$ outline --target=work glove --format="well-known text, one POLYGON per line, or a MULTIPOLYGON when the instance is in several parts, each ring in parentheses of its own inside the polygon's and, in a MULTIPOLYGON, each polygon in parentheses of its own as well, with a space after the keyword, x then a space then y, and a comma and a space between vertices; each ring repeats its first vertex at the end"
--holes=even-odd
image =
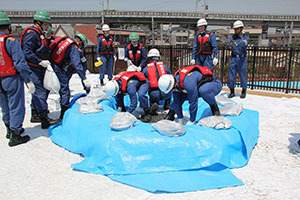
POLYGON ((99 57, 97 57, 97 61, 101 61, 101 58, 99 57))
POLYGON ((35 87, 32 81, 31 81, 27 83, 26 82, 27 89, 28 87, 28 91, 31 95, 32 94, 35 92, 35 87))
POLYGON ((184 125, 183 122, 184 124, 183 119, 184 118, 179 118, 178 121, 179 124, 184 125))
POLYGON ((129 66, 133 65, 132 61, 128 59, 127 62, 127 66, 129 66))
POLYGON ((189 120, 186 125, 194 125, 195 123, 195 121, 193 122, 189 120))
POLYGON ((126 62, 129 60, 126 56, 124 59, 125 63, 126 62))
POLYGON ((214 57, 216 58, 213 58, 213 64, 215 67, 218 63, 218 58, 214 57))
POLYGON ((46 68, 50 65, 51 65, 49 61, 47 60, 43 60, 38 64, 41 66, 45 68, 46 68))
POLYGON ((195 65, 196 62, 195 59, 192 59, 191 61, 191 65, 195 65))
POLYGON ((127 71, 137 71, 137 69, 138 67, 132 64, 133 65, 129 65, 127 69, 127 71))
POLYGON ((137 67, 136 71, 139 72, 141 72, 142 68, 140 67, 141 66, 137 67))
POLYGON ((245 44, 246 47, 248 43, 248 41, 247 40, 243 40, 243 41, 245 44))
POLYGON ((88 79, 84 79, 86 80, 83 80, 83 82, 86 88, 91 88, 91 84, 89 80, 88 79))

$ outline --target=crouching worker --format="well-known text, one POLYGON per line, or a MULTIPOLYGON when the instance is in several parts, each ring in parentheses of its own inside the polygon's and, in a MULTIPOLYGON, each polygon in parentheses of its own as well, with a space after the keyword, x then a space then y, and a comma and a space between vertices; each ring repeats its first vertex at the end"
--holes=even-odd
MULTIPOLYGON (((87 61, 81 53, 80 46, 72 38, 65 36, 63 37, 58 37, 52 42, 50 46, 51 52, 51 62, 54 70, 60 82, 60 92, 59 90, 60 98, 61 110, 60 119, 62 119, 66 110, 68 109, 70 102, 70 93, 69 82, 75 70, 77 72, 83 83, 86 91, 89 91, 91 87, 91 83, 86 77, 85 72, 85 68, 83 63, 87 61)), ((83 41, 83 45, 85 44, 83 41)))
POLYGON ((143 73, 141 72, 126 71, 125 73, 124 71, 117 74, 114 79, 110 81, 105 84, 104 89, 105 93, 110 97, 115 97, 117 104, 118 111, 127 112, 131 113, 137 108, 138 99, 140 103, 140 107, 144 109, 144 116, 143 114, 140 120, 146 122, 150 122, 151 120, 150 110, 148 102, 148 98, 145 94, 148 88, 146 84, 146 79, 143 73), (124 103, 124 99, 123 99, 126 94, 128 94, 130 99, 130 105, 126 111, 124 103), (138 97, 136 96, 138 92, 138 97))
POLYGON ((148 93, 150 97, 150 114, 152 115, 156 114, 156 112, 158 109, 158 104, 160 100, 165 100, 165 102, 164 109, 167 110, 171 100, 171 93, 167 94, 161 92, 158 87, 158 82, 159 78, 165 74, 172 74, 168 67, 163 62, 159 62, 160 56, 160 52, 156 49, 151 49, 148 53, 148 60, 151 62, 143 69, 143 73, 147 79, 146 81, 148 86, 149 86, 148 93))
POLYGON ((220 115, 220 111, 216 102, 215 97, 222 89, 222 85, 220 81, 214 76, 209 68, 195 65, 191 66, 188 66, 181 69, 175 73, 174 77, 170 75, 163 75, 159 80, 159 87, 162 92, 167 93, 171 92, 173 89, 173 103, 171 104, 171 108, 167 116, 167 119, 174 120, 174 115, 177 114, 179 121, 179 123, 183 123, 183 117, 182 106, 185 100, 188 100, 190 105, 189 108, 190 115, 190 119, 187 125, 194 124, 196 118, 198 106, 198 97, 203 97, 204 101, 208 103, 211 109, 212 114, 218 116, 220 115))
POLYGON ((2 111, 2 119, 7 129, 6 139, 10 139, 8 145, 11 146, 15 146, 20 144, 25 143, 30 140, 30 136, 20 136, 24 131, 22 125, 24 120, 25 112, 24 81, 28 88, 30 93, 34 93, 35 89, 34 85, 31 81, 29 68, 25 61, 25 58, 18 40, 9 35, 11 32, 11 24, 10 20, 7 15, 0 11, 0 104, 2 111))

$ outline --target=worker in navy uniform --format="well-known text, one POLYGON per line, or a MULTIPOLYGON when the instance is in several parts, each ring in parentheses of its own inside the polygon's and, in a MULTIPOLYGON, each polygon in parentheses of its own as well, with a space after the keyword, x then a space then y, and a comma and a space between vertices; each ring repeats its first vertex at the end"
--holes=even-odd
POLYGON ((242 90, 242 94, 241 92, 240 98, 246 98, 247 82, 247 46, 249 41, 249 37, 241 33, 244 27, 243 21, 238 20, 236 21, 235 21, 233 25, 234 31, 235 32, 233 36, 228 39, 227 44, 228 45, 232 47, 232 56, 228 69, 229 72, 228 77, 228 86, 230 90, 230 93, 228 97, 231 98, 235 96, 234 88, 235 88, 234 82, 235 82, 237 71, 239 74, 242 90))
POLYGON ((212 71, 212 65, 216 66, 218 63, 218 51, 216 37, 213 33, 206 31, 207 25, 208 25, 207 21, 203 18, 204 19, 199 19, 197 22, 197 26, 199 30, 199 34, 197 34, 193 47, 191 65, 196 65, 209 67, 212 71))
POLYGON ((126 46, 125 51, 125 56, 124 61, 127 62, 128 68, 127 72, 128 71, 142 71, 142 70, 145 66, 147 62, 146 48, 142 45, 144 44, 139 43, 139 36, 138 34, 134 32, 129 35, 130 44, 126 46))
POLYGON ((211 109, 212 115, 219 116, 220 112, 218 106, 216 102, 215 97, 222 89, 222 85, 220 81, 214 76, 209 68, 201 66, 194 65, 192 66, 188 66, 181 69, 175 73, 174 77, 171 75, 163 75, 159 80, 159 87, 162 92, 167 93, 173 91, 173 103, 171 104, 171 108, 167 116, 167 119, 174 120, 174 116, 176 113, 179 120, 179 123, 183 123, 183 118, 182 105, 186 99, 190 105, 189 106, 190 119, 187 125, 194 124, 196 123, 196 118, 198 106, 198 98, 201 97, 204 101, 208 103, 211 109))
POLYGON ((68 108, 70 104, 70 93, 69 82, 75 70, 83 82, 83 83, 87 91, 90 91, 91 85, 90 81, 86 77, 84 64, 86 60, 82 53, 80 48, 83 48, 87 43, 86 37, 82 34, 75 35, 76 41, 69 37, 68 36, 56 37, 54 41, 50 44, 51 54, 51 63, 60 83, 60 89, 59 93, 61 98, 60 99, 61 110, 60 119, 63 119, 64 114, 68 108), (78 41, 82 39, 81 43, 78 41))
POLYGON ((104 24, 102 27, 103 34, 99 36, 99 38, 97 48, 97 60, 99 61, 101 60, 103 64, 100 67, 100 77, 99 75, 100 81, 100 85, 103 86, 104 84, 104 79, 105 71, 107 71, 108 79, 111 80, 113 76, 112 71, 113 73, 113 62, 116 62, 117 57, 115 55, 115 51, 113 39, 111 35, 109 34, 110 28, 107 24, 104 24))
POLYGON ((144 90, 147 90, 146 82, 146 78, 142 72, 122 71, 115 76, 113 80, 110 81, 105 84, 104 89, 105 93, 110 97, 115 97, 117 104, 118 111, 127 112, 131 113, 135 110, 137 106, 139 100, 140 106, 144 111, 144 113, 141 117, 141 121, 150 122, 151 120, 150 110, 147 95, 143 95, 145 94, 144 90), (129 95, 130 101, 130 105, 126 110, 124 103, 124 96, 128 94, 129 95))
POLYGON ((158 81, 161 76, 165 74, 172 74, 167 65, 162 62, 159 61, 160 57, 160 53, 157 49, 153 48, 148 53, 148 60, 150 61, 143 70, 143 73, 147 79, 146 81, 148 88, 145 88, 145 92, 149 91, 148 92, 150 99, 150 114, 153 115, 157 114, 156 111, 157 111, 159 107, 158 108, 159 101, 164 100, 165 100, 164 109, 167 110, 171 100, 171 93, 167 94, 162 93, 159 89, 158 86, 158 81))
POLYGON ((24 55, 18 40, 9 35, 11 32, 11 24, 10 20, 6 14, 0 11, 0 104, 2 112, 2 119, 7 129, 6 138, 10 139, 8 145, 11 146, 15 146, 20 144, 25 143, 30 140, 30 136, 20 136, 25 131, 22 127, 25 115, 25 106, 24 85, 24 81, 30 92, 32 94, 35 90, 34 84, 32 82, 30 76, 30 71, 28 66, 25 61, 24 55))
POLYGON ((50 65, 51 65, 49 60, 50 54, 49 44, 45 35, 50 26, 51 21, 49 13, 42 10, 40 10, 35 13, 34 18, 34 25, 25 29, 22 33, 20 37, 20 41, 25 57, 27 63, 32 71, 31 76, 33 82, 35 86, 36 91, 32 94, 31 107, 31 123, 41 123, 41 128, 45 129, 54 124, 58 121, 48 118, 48 108, 47 99, 50 91, 44 88, 43 81, 46 69, 50 65))

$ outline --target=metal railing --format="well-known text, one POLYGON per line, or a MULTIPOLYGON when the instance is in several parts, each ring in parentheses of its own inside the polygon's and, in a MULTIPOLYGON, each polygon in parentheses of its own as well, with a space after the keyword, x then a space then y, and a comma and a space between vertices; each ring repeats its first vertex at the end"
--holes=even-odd
MULTIPOLYGON (((266 47, 254 46, 252 47, 248 47, 247 52, 247 66, 248 88, 253 89, 275 91, 289 93, 300 93, 300 47, 266 47)), ((156 45, 148 45, 145 49, 157 48, 161 54, 161 59, 170 69, 173 73, 182 67, 190 65, 190 62, 192 58, 192 47, 179 45, 164 46, 156 45)), ((223 85, 227 85, 228 79, 228 68, 231 56, 231 49, 227 47, 219 47, 219 64, 213 68, 214 73, 218 79, 222 82, 223 85)), ((96 46, 89 46, 84 50, 89 64, 88 68, 91 73, 99 73, 99 68, 96 68, 93 64, 96 59, 96 46)), ((115 74, 121 71, 126 70, 127 66, 125 62, 119 59, 116 63, 114 71, 115 74)), ((237 74, 236 85, 240 87, 239 77, 237 74)))

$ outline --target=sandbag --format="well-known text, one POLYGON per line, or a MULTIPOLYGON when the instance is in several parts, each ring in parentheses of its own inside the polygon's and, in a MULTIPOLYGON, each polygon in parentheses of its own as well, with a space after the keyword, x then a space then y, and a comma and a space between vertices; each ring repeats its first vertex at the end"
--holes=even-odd
POLYGON ((100 112, 104 110, 103 106, 99 104, 83 104, 79 106, 78 111, 79 112, 83 114, 93 113, 97 112, 100 112))
POLYGON ((136 125, 137 123, 137 118, 135 116, 128 112, 117 112, 111 120, 110 125, 111 129, 118 131, 120 131, 128 129, 136 125))
POLYGON ((210 117, 206 117, 198 121, 197 125, 199 125, 210 128, 221 129, 229 129, 231 126, 231 121, 225 117, 221 116, 208 116, 210 117))
POLYGON ((184 135, 186 131, 184 126, 182 124, 174 122, 175 121, 165 120, 161 120, 157 122, 152 124, 152 127, 162 135, 172 137, 176 136, 180 136, 184 135))
POLYGON ((45 73, 43 83, 43 85, 46 89, 58 94, 60 89, 60 83, 58 78, 51 65, 48 65, 48 66, 45 73))
POLYGON ((222 95, 219 95, 215 97, 217 103, 223 105, 232 104, 236 103, 235 102, 222 95))
POLYGON ((235 116, 239 116, 240 114, 243 110, 243 105, 241 104, 235 104, 231 105, 227 105, 223 107, 219 108, 221 115, 228 115, 235 116))

